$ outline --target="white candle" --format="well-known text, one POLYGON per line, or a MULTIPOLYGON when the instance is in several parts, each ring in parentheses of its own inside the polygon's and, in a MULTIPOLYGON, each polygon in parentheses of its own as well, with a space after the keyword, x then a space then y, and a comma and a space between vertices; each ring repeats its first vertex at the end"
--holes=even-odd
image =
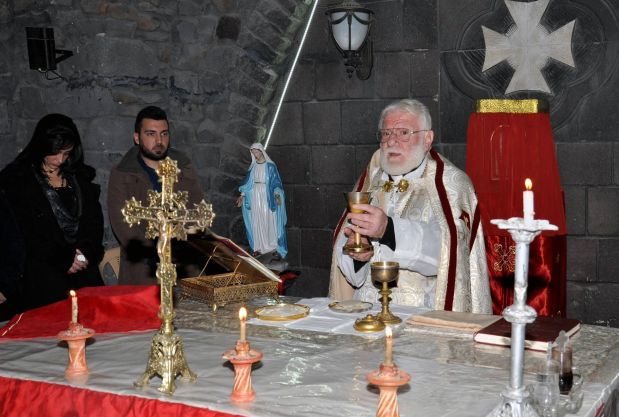
POLYGON ((72 323, 77 323, 78 317, 78 308, 76 292, 74 290, 70 290, 71 302, 71 319, 72 323))
POLYGON ((534 209, 534 195, 532 189, 532 182, 528 177, 525 181, 525 185, 526 189, 523 193, 523 205, 524 221, 533 221, 535 212, 534 209))
POLYGON ((241 307, 239 311, 240 329, 240 341, 245 343, 246 339, 246 325, 247 311, 246 311, 245 307, 241 307))
POLYGON ((386 338, 386 342, 385 355, 384 364, 387 365, 391 365, 393 364, 392 357, 392 345, 393 347, 392 331, 391 329, 388 325, 385 330, 386 338))

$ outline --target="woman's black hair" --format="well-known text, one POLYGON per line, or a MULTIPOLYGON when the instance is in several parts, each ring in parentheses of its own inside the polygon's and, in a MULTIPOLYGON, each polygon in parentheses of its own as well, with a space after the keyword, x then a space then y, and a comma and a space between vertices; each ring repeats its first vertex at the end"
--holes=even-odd
POLYGON ((39 121, 36 126, 31 139, 29 143, 10 165, 18 166, 27 165, 31 165, 43 174, 42 167, 43 160, 46 156, 58 154, 60 152, 67 149, 72 148, 67 159, 60 168, 60 174, 74 173, 77 168, 83 165, 83 150, 79 133, 75 124, 72 119, 65 115, 61 114, 48 114, 39 121))

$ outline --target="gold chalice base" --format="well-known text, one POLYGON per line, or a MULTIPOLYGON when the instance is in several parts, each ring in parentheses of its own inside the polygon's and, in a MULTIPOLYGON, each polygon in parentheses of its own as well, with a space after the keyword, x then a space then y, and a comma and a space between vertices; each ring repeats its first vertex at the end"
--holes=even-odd
POLYGON ((385 324, 379 320, 374 315, 369 314, 364 317, 355 321, 354 327, 357 331, 366 333, 375 332, 381 331, 385 329, 385 324))
POLYGON ((377 314, 376 318, 386 325, 391 325, 398 324, 402 322, 401 318, 392 314, 390 310, 387 310, 387 314, 383 314, 382 312, 378 314, 377 314))
POLYGON ((362 243, 357 245, 353 244, 349 245, 345 245, 343 248, 343 252, 346 253, 360 253, 369 252, 372 248, 373 247, 369 244, 364 244, 362 243))

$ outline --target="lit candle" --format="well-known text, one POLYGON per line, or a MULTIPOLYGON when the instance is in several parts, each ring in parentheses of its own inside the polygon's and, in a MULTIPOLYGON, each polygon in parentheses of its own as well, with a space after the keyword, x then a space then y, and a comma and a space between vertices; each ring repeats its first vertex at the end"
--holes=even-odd
POLYGON ((525 185, 526 189, 523 193, 523 203, 524 221, 532 221, 534 218, 534 195, 532 189, 532 182, 528 177, 525 181, 525 185))
POLYGON ((245 307, 241 307, 239 311, 240 329, 240 341, 245 343, 246 339, 246 325, 247 311, 245 307))
POLYGON ((70 290, 71 302, 71 319, 72 323, 77 323, 78 317, 78 308, 76 292, 74 290, 70 290))
POLYGON ((385 355, 384 364, 387 365, 392 365, 392 348, 393 344, 392 331, 390 327, 391 326, 387 326, 385 330, 386 338, 386 344, 385 355))

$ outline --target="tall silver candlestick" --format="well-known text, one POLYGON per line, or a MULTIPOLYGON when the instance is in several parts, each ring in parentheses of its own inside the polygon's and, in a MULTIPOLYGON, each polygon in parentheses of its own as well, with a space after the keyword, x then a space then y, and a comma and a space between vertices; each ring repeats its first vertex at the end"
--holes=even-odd
POLYGON ((514 304, 506 308, 502 314, 506 321, 511 322, 511 360, 510 383, 501 394, 502 401, 487 417, 540 417, 531 403, 530 395, 523 383, 523 376, 525 333, 526 325, 535 321, 537 314, 535 310, 526 304, 528 279, 529 247, 531 242, 544 230, 558 230, 557 226, 551 224, 546 220, 534 220, 519 218, 511 218, 507 220, 499 219, 490 220, 500 229, 508 230, 516 244, 516 256, 514 290, 514 304))

